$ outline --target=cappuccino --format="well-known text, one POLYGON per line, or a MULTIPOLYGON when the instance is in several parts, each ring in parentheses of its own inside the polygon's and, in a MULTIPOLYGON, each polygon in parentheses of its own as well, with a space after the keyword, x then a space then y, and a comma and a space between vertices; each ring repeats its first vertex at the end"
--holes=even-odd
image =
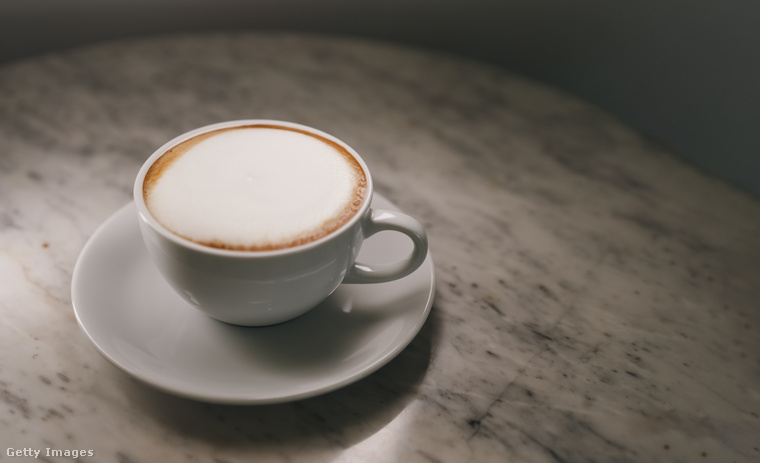
POLYGON ((336 230, 349 221, 361 207, 367 194, 367 176, 358 161, 341 144, 307 131, 284 126, 262 124, 224 128, 197 135, 170 148, 154 162, 147 172, 143 185, 143 195, 148 209, 157 222, 176 235, 199 244, 220 249, 251 251, 264 251, 288 248, 317 240, 336 230))

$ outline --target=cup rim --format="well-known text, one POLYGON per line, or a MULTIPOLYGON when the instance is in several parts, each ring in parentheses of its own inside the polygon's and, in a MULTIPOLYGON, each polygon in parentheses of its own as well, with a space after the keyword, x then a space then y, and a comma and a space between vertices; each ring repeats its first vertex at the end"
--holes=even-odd
POLYGON ((355 150, 343 141, 327 133, 313 127, 297 123, 271 119, 240 119, 220 122, 203 126, 181 134, 165 143, 156 150, 146 159, 138 172, 134 185, 133 192, 134 200, 140 219, 163 237, 181 246, 206 254, 239 258, 268 257, 298 253, 317 247, 336 238, 352 226, 364 216, 370 206, 374 189, 371 175, 365 162, 355 150), (184 141, 204 133, 219 129, 247 125, 274 125, 302 130, 325 138, 338 144, 349 152, 359 164, 363 170, 366 178, 367 192, 359 209, 347 222, 337 229, 319 239, 298 245, 281 249, 260 251, 252 250, 232 250, 216 248, 199 244, 175 234, 159 223, 148 210, 143 193, 143 185, 146 174, 155 161, 172 147, 184 141))

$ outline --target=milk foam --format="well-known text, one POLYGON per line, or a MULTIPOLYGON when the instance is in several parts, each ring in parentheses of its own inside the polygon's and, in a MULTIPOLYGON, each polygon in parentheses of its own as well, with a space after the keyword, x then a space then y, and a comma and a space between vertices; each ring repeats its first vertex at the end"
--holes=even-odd
POLYGON ((221 248, 258 250, 275 249, 301 244, 318 238, 341 226, 353 215, 361 204, 366 186, 366 177, 355 159, 337 145, 333 146, 325 140, 293 130, 253 126, 219 131, 189 147, 185 152, 181 144, 175 153, 169 152, 156 162, 146 178, 144 190, 147 206, 154 218, 165 227, 178 235, 199 243, 221 248))

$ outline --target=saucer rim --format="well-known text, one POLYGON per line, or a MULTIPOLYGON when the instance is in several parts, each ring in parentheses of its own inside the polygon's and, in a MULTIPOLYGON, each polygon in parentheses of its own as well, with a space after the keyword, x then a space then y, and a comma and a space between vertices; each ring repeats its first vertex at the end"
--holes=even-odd
MULTIPOLYGON (((163 392, 188 399, 210 403, 234 405, 261 405, 291 402, 321 395, 344 387, 363 379, 382 368, 399 355, 417 336, 429 317, 434 302, 436 283, 435 266, 430 248, 423 264, 415 273, 429 265, 429 281, 424 309, 414 309, 420 312, 418 320, 412 325, 406 336, 383 355, 362 366, 360 370, 337 381, 330 382, 320 387, 285 395, 265 397, 254 397, 239 393, 217 394, 195 390, 184 390, 178 387, 161 383, 160 376, 147 374, 141 370, 135 369, 116 358, 96 340, 83 317, 83 313, 79 303, 83 299, 77 294, 86 289, 82 283, 84 262, 91 257, 92 249, 112 227, 112 222, 117 222, 130 208, 134 210, 136 221, 138 212, 133 200, 120 207, 101 223, 83 247, 76 261, 72 277, 71 290, 72 305, 77 322, 90 342, 103 357, 120 370, 139 381, 163 392)), ((374 197, 380 199, 388 204, 387 208, 401 211, 398 207, 381 194, 375 192, 374 197)))

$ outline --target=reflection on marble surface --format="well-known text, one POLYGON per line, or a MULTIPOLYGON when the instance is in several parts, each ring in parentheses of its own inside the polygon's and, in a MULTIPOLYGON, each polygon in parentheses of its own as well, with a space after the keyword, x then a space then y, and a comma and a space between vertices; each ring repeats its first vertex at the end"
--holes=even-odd
POLYGON ((243 462, 290 461, 481 461, 567 462, 584 461, 760 461, 760 203, 680 162, 662 147, 587 104, 505 72, 449 56, 363 42, 293 35, 226 34, 159 38, 113 43, 22 61, 0 68, 0 399, 0 459, 12 461, 7 449, 39 449, 45 459, 45 449, 93 449, 94 455, 80 460, 104 462, 183 461, 243 462), (390 364, 362 381, 326 395, 294 403, 255 407, 214 406, 165 395, 131 379, 100 357, 77 326, 70 300, 71 272, 80 249, 100 223, 131 197, 132 183, 140 164, 155 148, 176 135, 204 124, 238 118, 284 119, 317 127, 348 142, 363 155, 374 175, 377 190, 426 225, 436 263, 438 288, 432 313, 417 339, 390 364))

